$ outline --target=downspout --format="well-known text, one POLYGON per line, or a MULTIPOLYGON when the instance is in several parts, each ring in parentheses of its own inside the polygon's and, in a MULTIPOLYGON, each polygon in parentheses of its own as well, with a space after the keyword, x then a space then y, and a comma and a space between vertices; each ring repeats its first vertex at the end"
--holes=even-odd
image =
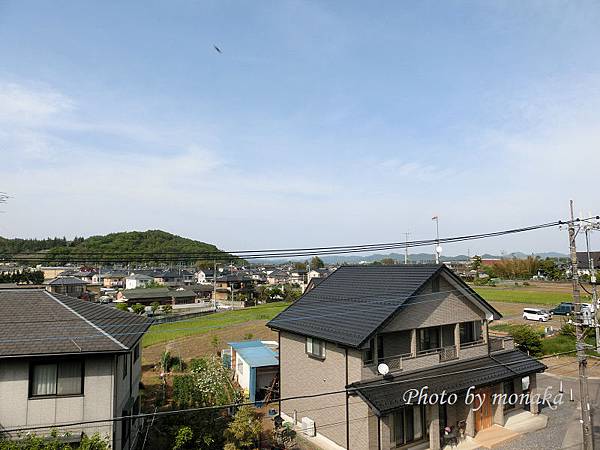
MULTIPOLYGON (((279 362, 279 369, 278 367, 279 374, 278 379, 279 377, 279 397, 278 401, 279 407, 279 414, 281 418, 282 410, 282 386, 281 365, 281 351, 282 353, 281 346, 281 331, 278 331, 278 340, 279 362)), ((294 425, 296 425, 295 422, 294 425)))
POLYGON ((349 349, 345 348, 345 379, 346 399, 345 403, 346 409, 345 416, 346 414, 346 449, 349 450, 350 448, 350 438, 349 431, 350 433, 349 420, 349 394, 347 388, 349 383, 348 360, 348 350, 349 349))
POLYGON ((377 432, 378 446, 378 450, 381 450, 381 419, 379 415, 377 418, 377 432))

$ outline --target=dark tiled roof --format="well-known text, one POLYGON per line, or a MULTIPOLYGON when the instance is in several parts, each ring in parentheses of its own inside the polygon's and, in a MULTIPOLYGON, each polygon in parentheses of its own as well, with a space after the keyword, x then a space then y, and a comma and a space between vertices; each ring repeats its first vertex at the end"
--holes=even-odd
MULTIPOLYGON (((588 257, 587 252, 577 252, 578 268, 581 269, 589 269, 589 261, 588 257)), ((600 268, 600 252, 596 251, 592 251, 590 254, 595 269, 600 268)))
POLYGON ((464 392, 471 386, 478 387, 485 386, 543 371, 547 369, 545 365, 518 350, 512 350, 483 357, 439 365, 427 370, 413 371, 375 381, 354 383, 349 386, 372 407, 377 415, 384 415, 406 404, 404 393, 409 390, 428 387, 427 393, 440 393, 445 390, 447 394, 464 392))
POLYGON ((393 266, 342 266, 268 323, 269 327, 315 337, 351 346, 357 347, 412 295, 436 273, 442 268, 437 265, 397 265, 393 266))
POLYGON ((87 285, 88 283, 84 281, 79 278, 72 276, 60 276, 55 278, 44 283, 44 284, 51 285, 87 285))
POLYGON ((118 352, 130 349, 141 337, 149 327, 150 321, 142 317, 107 306, 41 290, 0 290, 0 307, 4 313, 0 321, 0 357, 80 353, 107 353, 118 352))
POLYGON ((443 271, 458 282, 476 299, 500 317, 496 311, 447 268, 442 265, 393 265, 391 266, 342 266, 306 293, 298 300, 270 321, 267 325, 272 328, 314 337, 357 348, 390 317, 433 276, 443 271))

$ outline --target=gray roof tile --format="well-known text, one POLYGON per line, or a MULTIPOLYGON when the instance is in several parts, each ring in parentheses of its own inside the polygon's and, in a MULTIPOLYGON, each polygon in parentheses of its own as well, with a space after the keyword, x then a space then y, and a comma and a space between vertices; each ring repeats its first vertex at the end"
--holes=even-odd
POLYGON ((97 304, 58 294, 54 294, 41 290, 22 290, 0 290, 0 306, 5 314, 0 321, 0 358, 13 356, 97 352, 117 352, 129 349, 140 339, 148 328, 151 322, 140 316, 118 310, 109 306, 97 304))

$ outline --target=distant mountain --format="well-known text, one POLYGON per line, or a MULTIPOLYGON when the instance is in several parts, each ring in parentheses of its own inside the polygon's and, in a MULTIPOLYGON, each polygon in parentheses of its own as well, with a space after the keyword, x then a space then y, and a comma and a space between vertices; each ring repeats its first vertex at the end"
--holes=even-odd
MULTIPOLYGON (((385 258, 390 258, 403 263, 405 257, 403 253, 389 253, 387 254, 353 255, 335 255, 319 256, 326 264, 349 264, 370 263, 381 260, 385 258)), ((434 262, 435 258, 434 253, 417 253, 408 255, 408 259, 410 263, 421 263, 434 262)), ((513 252, 513 253, 501 255, 484 254, 480 255, 484 259, 492 259, 511 258, 524 259, 531 255, 520 252, 513 252)), ((543 253, 536 253, 532 254, 541 258, 567 258, 569 255, 555 252, 545 252, 543 253)), ((447 256, 442 255, 440 260, 444 262, 453 261, 465 261, 470 258, 466 255, 447 256)), ((303 260, 308 258, 294 258, 290 259, 280 259, 262 260, 262 263, 281 263, 292 260, 303 260)))
POLYGON ((0 238, 0 256, 6 257, 5 254, 18 254, 32 257, 32 261, 55 262, 67 261, 71 258, 78 258, 78 263, 89 258, 89 262, 93 262, 94 257, 90 257, 89 254, 102 255, 118 254, 122 259, 135 253, 141 253, 155 255, 157 259, 163 257, 167 254, 179 254, 188 253, 199 254, 198 259, 212 260, 213 255, 222 260, 238 260, 238 258, 219 249, 214 245, 182 237, 159 230, 149 230, 147 231, 122 232, 99 236, 94 236, 87 238, 75 238, 72 242, 62 238, 40 240, 34 239, 12 239, 0 238), (200 256, 210 253, 205 259, 200 256))

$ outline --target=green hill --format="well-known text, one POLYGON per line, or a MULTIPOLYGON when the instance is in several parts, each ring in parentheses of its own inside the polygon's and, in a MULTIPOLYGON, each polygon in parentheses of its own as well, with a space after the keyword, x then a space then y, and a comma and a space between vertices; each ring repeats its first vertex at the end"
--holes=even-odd
POLYGON ((158 261, 168 258, 185 255, 190 262, 220 260, 237 260, 239 259, 220 250, 214 245, 178 236, 159 230, 150 230, 142 232, 122 232, 86 238, 76 238, 72 241, 60 238, 38 240, 34 239, 10 239, 0 238, 0 254, 5 258, 16 254, 29 259, 34 262, 59 263, 72 261, 83 262, 106 261, 125 262, 129 261, 133 262, 158 261))

